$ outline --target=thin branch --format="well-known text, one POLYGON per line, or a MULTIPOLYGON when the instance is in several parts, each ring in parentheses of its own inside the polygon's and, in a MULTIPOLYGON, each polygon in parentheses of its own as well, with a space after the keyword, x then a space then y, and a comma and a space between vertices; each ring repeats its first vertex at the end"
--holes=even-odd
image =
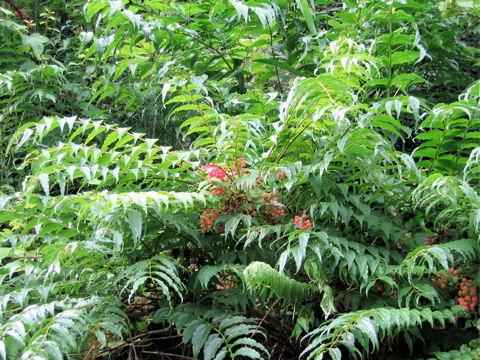
POLYGON ((152 354, 159 355, 175 357, 177 358, 191 360, 196 360, 192 357, 190 357, 182 355, 175 354, 162 352, 156 351, 147 351, 145 350, 141 352, 147 354, 152 354))

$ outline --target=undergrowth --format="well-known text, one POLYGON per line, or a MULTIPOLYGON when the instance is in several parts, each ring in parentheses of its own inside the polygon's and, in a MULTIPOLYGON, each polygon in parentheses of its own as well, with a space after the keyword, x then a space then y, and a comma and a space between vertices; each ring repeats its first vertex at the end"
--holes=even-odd
POLYGON ((478 310, 480 206, 480 83, 478 79, 479 1, 307 1, 168 1, 106 0, 37 2, 26 0, 8 0, 0 4, 0 359, 176 359, 478 359, 478 310))

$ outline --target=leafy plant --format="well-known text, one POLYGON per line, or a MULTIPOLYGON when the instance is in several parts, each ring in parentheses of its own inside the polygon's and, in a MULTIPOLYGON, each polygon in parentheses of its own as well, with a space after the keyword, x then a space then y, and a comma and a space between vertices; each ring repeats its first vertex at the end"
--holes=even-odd
POLYGON ((476 2, 380 1, 305 1, 120 1, 108 0, 35 2, 8 0, 0 5, 0 177, 0 359, 75 359, 181 357, 203 359, 437 358, 474 358, 478 352, 476 319, 478 309, 480 202, 478 197, 480 86, 478 79, 478 6, 476 2))

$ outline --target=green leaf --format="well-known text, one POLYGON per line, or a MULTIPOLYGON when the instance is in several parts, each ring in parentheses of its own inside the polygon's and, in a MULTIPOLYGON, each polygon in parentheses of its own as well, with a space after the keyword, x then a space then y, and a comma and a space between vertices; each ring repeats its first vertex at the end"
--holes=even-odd
POLYGON ((309 6, 308 1, 309 0, 297 0, 297 5, 300 9, 304 18, 310 33, 310 35, 314 35, 317 31, 315 26, 314 19, 312 13, 312 11, 309 6))
POLYGON ((1 339, 0 342, 0 359, 2 360, 6 360, 6 350, 4 342, 1 339))
POLYGON ((197 327, 194 334, 192 339, 193 351, 194 357, 197 358, 200 351, 209 336, 210 332, 210 326, 207 324, 201 324, 201 325, 197 327))
POLYGON ((206 341, 204 348, 204 360, 212 360, 217 353, 223 343, 223 341, 218 334, 211 334, 206 341))
POLYGON ((418 59, 420 54, 419 52, 415 51, 405 51, 401 52, 396 52, 392 54, 391 60, 391 64, 392 66, 399 65, 412 62, 418 59))
POLYGON ((374 325, 370 319, 366 317, 361 317, 359 321, 357 322, 356 327, 360 330, 361 330, 363 334, 367 335, 370 340, 374 346, 374 348, 378 349, 379 345, 377 337, 377 333, 374 325))
POLYGON ((42 35, 38 33, 34 33, 30 35, 23 35, 21 36, 22 42, 23 45, 31 47, 32 50, 36 58, 40 60, 40 56, 42 55, 44 49, 44 45, 48 43, 49 39, 42 35))
POLYGON ((298 76, 305 76, 309 75, 295 68, 290 64, 288 62, 265 58, 266 59, 256 59, 252 61, 254 62, 263 63, 265 64, 272 65, 279 68, 286 70, 298 76))
POLYGON ((257 351, 251 348, 246 347, 242 347, 235 351, 235 356, 243 356, 248 357, 254 359, 260 359, 262 358, 260 353, 257 351))
POLYGON ((142 234, 143 222, 142 216, 140 212, 135 210, 129 210, 127 213, 127 221, 132 233, 135 240, 139 240, 142 234))
POLYGON ((227 354, 227 350, 226 348, 222 348, 217 354, 214 359, 215 360, 223 360, 227 354))
POLYGON ((42 187, 44 191, 46 196, 50 195, 49 194, 49 178, 48 174, 44 173, 40 173, 42 174, 39 174, 38 178, 42 187))
POLYGON ((338 348, 333 348, 329 350, 329 354, 332 358, 332 360, 340 360, 342 359, 341 352, 338 348))
POLYGON ((203 267, 198 271, 196 279, 204 289, 208 288, 208 284, 211 278, 216 274, 224 269, 224 266, 220 265, 216 266, 210 265, 208 265, 203 267))

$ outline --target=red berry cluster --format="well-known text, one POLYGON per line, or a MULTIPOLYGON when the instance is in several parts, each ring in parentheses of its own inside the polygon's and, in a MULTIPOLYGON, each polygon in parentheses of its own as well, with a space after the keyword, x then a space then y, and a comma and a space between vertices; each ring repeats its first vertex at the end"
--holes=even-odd
POLYGON ((218 187, 216 188, 212 190, 211 189, 211 194, 216 195, 225 196, 226 194, 226 188, 224 187, 218 187))
POLYGON ((151 307, 152 306, 148 305, 150 299, 148 298, 150 297, 139 297, 134 299, 133 304, 136 305, 144 306, 146 309, 150 309, 151 307))
POLYGON ((295 217, 294 221, 292 218, 291 222, 294 223, 297 228, 301 230, 308 230, 312 228, 312 225, 310 220, 308 220, 308 215, 304 214, 301 216, 295 216, 295 217))
POLYGON ((281 171, 277 171, 277 178, 280 180, 284 180, 286 178, 286 174, 285 173, 281 171))
POLYGON ((222 290, 227 289, 234 288, 236 285, 233 278, 231 276, 227 276, 225 277, 221 277, 220 276, 219 281, 221 285, 218 285, 216 286, 217 290, 222 290))
POLYGON ((257 215, 257 211, 255 210, 254 209, 252 206, 248 206, 247 208, 247 212, 253 216, 254 217, 258 216, 257 215))
POLYGON ((269 216, 275 220, 280 220, 284 217, 285 213, 283 206, 279 205, 268 205, 266 208, 267 212, 267 216, 269 216))
MULTIPOLYGON (((272 225, 280 224, 285 216, 285 206, 280 203, 280 192, 262 193, 261 205, 253 206, 259 200, 250 198, 250 193, 243 189, 232 183, 228 184, 231 179, 236 177, 241 173, 247 172, 246 168, 247 164, 244 158, 238 158, 233 164, 233 166, 225 166, 219 163, 212 163, 201 166, 200 169, 208 172, 206 177, 214 186, 210 192, 215 195, 219 195, 223 197, 222 202, 222 207, 216 210, 212 208, 206 209, 200 217, 200 228, 203 233, 212 232, 218 215, 248 214, 254 217, 260 216, 259 221, 272 225)), ((260 191, 263 187, 263 178, 257 178, 258 183, 255 187, 260 191)), ((280 180, 285 179, 286 174, 278 170, 277 175, 280 180)), ((305 221, 302 225, 306 229, 312 228, 310 221, 305 221)), ((221 224, 214 230, 218 233, 222 232, 225 227, 221 224)), ((248 187, 245 183, 244 187, 248 187)))
POLYGON ((102 345, 101 342, 97 339, 93 339, 88 343, 89 349, 87 353, 84 358, 86 360, 96 360, 99 354, 99 350, 102 345))
POLYGON ((266 214, 265 214, 267 218, 272 220, 271 222, 275 224, 284 217, 285 213, 284 207, 281 205, 273 204, 281 202, 279 196, 281 192, 277 191, 273 193, 262 193, 262 203, 266 205, 266 214))
POLYGON ((392 299, 397 300, 398 298, 398 291, 395 290, 391 290, 389 293, 389 295, 392 299))
MULTIPOLYGON (((218 179, 224 182, 228 182, 230 177, 234 177, 238 175, 239 171, 237 170, 240 168, 244 168, 247 166, 244 158, 238 158, 233 164, 235 168, 231 168, 227 166, 222 166, 218 163, 212 163, 201 166, 200 169, 207 171, 207 179, 218 179)), ((243 173, 248 172, 244 169, 239 172, 243 173)))
POLYGON ((219 214, 219 210, 215 210, 208 208, 210 209, 205 210, 200 218, 200 223, 201 231, 204 233, 210 232, 214 226, 216 218, 217 218, 219 214))
POLYGON ((478 302, 477 289, 475 288, 473 280, 471 279, 462 278, 460 285, 460 289, 458 293, 459 297, 458 302, 465 310, 473 312, 478 302))
POLYGON ((152 303, 154 300, 152 296, 150 295, 145 295, 142 297, 135 297, 135 298, 132 303, 131 312, 132 316, 139 318, 143 317, 147 315, 152 311, 153 307, 152 303))
POLYGON ((199 169, 206 170, 207 170, 207 179, 218 179, 222 181, 227 182, 228 180, 228 176, 235 175, 239 172, 235 169, 230 169, 227 167, 222 167, 217 163, 213 163, 215 164, 210 164, 204 165, 199 169))
POLYGON ((25 9, 21 8, 23 9, 21 9, 18 11, 14 11, 14 14, 18 17, 23 17, 24 14, 25 16, 25 9))
POLYGON ((267 204, 271 202, 279 202, 280 199, 277 197, 280 193, 277 191, 273 193, 263 193, 262 196, 262 202, 263 204, 267 204))
POLYGON ((430 238, 425 238, 424 240, 424 244, 427 245, 432 245, 434 244, 434 240, 430 238))
POLYGON ((449 282, 453 283, 457 283, 458 279, 457 277, 459 273, 459 271, 453 268, 449 268, 449 269, 446 273, 440 272, 435 276, 437 277, 432 279, 432 281, 437 285, 443 289, 447 288, 449 282))
POLYGON ((448 227, 444 227, 443 232, 442 230, 437 234, 435 234, 432 238, 428 237, 424 239, 424 244, 428 246, 436 243, 442 239, 443 238, 445 238, 449 236, 449 232, 450 228, 448 227))
MULTIPOLYGON (((238 169, 246 167, 247 165, 244 158, 238 158, 233 164, 235 168, 231 168, 226 166, 222 166, 218 163, 212 163, 201 166, 200 169, 208 172, 206 178, 210 180, 214 184, 218 184, 217 180, 220 180, 222 182, 228 182, 231 177, 237 177, 238 173, 239 173, 238 169)), ((225 196, 227 191, 225 187, 221 186, 218 186, 212 190, 211 189, 211 194, 225 196)), ((243 169, 239 172, 244 173, 248 170, 243 169)))
POLYGON ((197 264, 193 263, 191 263, 188 267, 189 271, 193 273, 193 272, 197 272, 201 267, 202 269, 202 266, 198 266, 197 264))
POLYGON ((239 157, 241 158, 238 158, 236 162, 233 163, 234 167, 239 168, 245 168, 246 166, 246 161, 243 157, 239 157))

